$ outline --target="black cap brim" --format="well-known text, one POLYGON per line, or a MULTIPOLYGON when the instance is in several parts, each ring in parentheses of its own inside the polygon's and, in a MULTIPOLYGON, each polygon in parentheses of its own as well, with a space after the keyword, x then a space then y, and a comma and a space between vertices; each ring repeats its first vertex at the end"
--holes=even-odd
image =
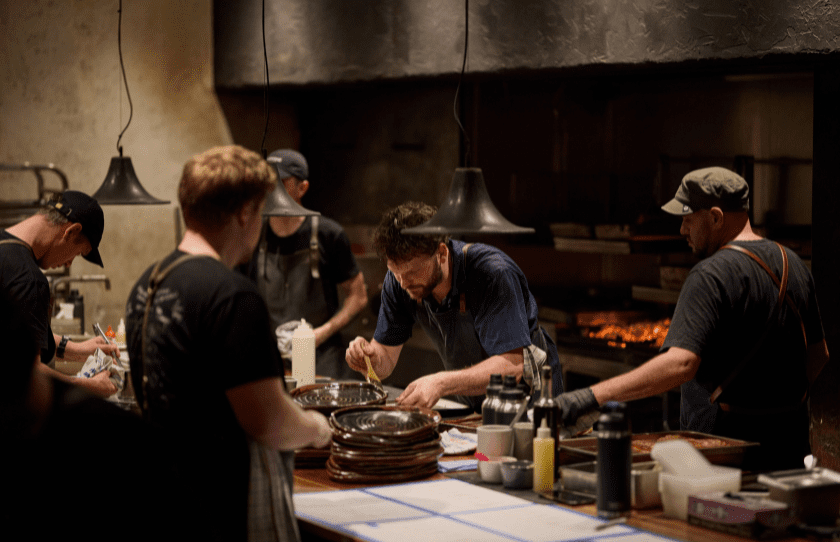
POLYGON ((83 255, 84 259, 92 263, 104 268, 100 253, 99 254, 98 248, 93 248, 87 255, 83 255))

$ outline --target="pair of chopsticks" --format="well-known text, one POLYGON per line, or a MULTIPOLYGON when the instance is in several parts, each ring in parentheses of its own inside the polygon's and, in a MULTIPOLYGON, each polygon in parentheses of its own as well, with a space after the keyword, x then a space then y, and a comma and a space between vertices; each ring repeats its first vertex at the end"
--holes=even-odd
POLYGON ((368 371, 366 376, 367 382, 371 383, 375 386, 382 391, 384 391, 384 388, 380 380, 376 374, 372 366, 369 356, 365 355, 364 357, 367 367, 367 371, 368 371))

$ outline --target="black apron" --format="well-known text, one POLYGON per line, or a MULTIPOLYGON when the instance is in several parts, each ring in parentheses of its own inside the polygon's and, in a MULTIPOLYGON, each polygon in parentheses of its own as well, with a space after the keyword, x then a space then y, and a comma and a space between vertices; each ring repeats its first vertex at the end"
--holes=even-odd
MULTIPOLYGON (((291 254, 281 254, 267 251, 266 231, 269 226, 267 220, 264 224, 257 256, 257 281, 258 287, 268 307, 273 329, 289 321, 305 319, 313 328, 324 325, 334 314, 326 301, 323 282, 318 267, 320 259, 317 241, 318 217, 312 217, 312 235, 309 248, 297 251, 291 254)), ((347 379, 360 380, 361 375, 349 367, 345 360, 346 345, 339 330, 316 349, 316 375, 330 377, 341 380, 347 379)))
MULTIPOLYGON (((466 303, 465 297, 462 291, 458 304, 453 302, 448 310, 436 311, 428 299, 415 304, 415 319, 433 343, 442 360, 445 370, 457 370, 472 366, 490 357, 481 345, 475 325, 475 321, 466 303)), ((531 334, 531 343, 545 351, 548 357, 547 363, 551 364, 553 368, 552 374, 554 396, 562 392, 562 376, 557 359, 556 349, 547 334, 538 326, 531 334)), ((485 397, 483 394, 476 396, 458 396, 454 399, 468 405, 476 412, 480 411, 481 404, 485 397)), ((464 268, 466 270, 466 251, 470 245, 465 245, 463 252, 465 257, 464 268)))

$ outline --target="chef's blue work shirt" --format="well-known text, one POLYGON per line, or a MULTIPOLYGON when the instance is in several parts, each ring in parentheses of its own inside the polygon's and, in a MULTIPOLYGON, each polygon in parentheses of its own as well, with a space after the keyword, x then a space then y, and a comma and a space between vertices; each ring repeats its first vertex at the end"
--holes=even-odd
MULTIPOLYGON (((431 295, 426 300, 433 312, 445 312, 460 306, 462 292, 466 307, 474 317, 474 323, 479 342, 488 357, 527 347, 531 344, 531 332, 538 328, 538 306, 528 287, 524 274, 511 258, 495 247, 478 243, 471 245, 468 249, 466 259, 463 250, 465 243, 455 240, 449 240, 448 245, 453 262, 453 278, 451 290, 439 305, 431 295)), ((381 344, 389 346, 403 345, 412 335, 417 304, 401 286, 389 270, 384 279, 381 305, 374 339, 381 344)))

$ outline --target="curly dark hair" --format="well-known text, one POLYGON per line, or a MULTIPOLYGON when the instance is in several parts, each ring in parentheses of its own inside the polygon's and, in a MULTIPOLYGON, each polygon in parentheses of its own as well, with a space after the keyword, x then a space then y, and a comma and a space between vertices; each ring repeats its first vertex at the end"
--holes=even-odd
POLYGON ((402 229, 417 226, 431 219, 437 209, 424 203, 410 201, 402 204, 385 212, 373 235, 373 245, 378 255, 394 262, 404 262, 419 256, 429 256, 435 252, 440 244, 448 241, 448 235, 404 235, 400 233, 402 229))

